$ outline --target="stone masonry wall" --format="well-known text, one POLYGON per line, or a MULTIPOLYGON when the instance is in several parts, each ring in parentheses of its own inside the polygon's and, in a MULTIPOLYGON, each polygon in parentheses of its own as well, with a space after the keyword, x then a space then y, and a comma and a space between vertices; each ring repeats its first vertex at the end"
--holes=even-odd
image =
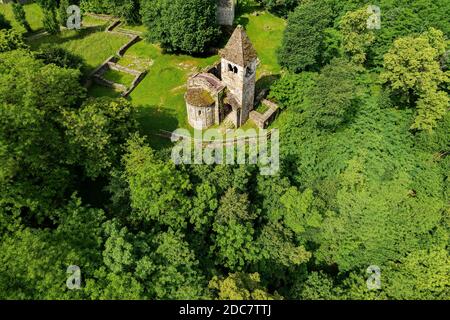
POLYGON ((219 25, 221 25, 232 26, 234 21, 235 15, 235 5, 234 0, 219 0, 217 12, 217 21, 219 25))

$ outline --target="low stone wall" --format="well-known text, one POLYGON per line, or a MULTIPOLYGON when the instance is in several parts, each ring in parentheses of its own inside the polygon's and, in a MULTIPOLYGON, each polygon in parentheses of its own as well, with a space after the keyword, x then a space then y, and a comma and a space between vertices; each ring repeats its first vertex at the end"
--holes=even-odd
MULTIPOLYGON (((85 85, 86 88, 89 88, 93 82, 103 86, 109 87, 122 92, 122 96, 126 97, 136 88, 146 75, 147 71, 142 72, 125 67, 117 64, 119 58, 115 56, 111 56, 103 63, 91 73, 85 85), (114 82, 104 78, 103 75, 109 70, 113 70, 130 74, 136 77, 129 88, 122 84, 114 82)), ((141 40, 140 36, 133 32, 119 31, 112 31, 115 29, 122 23, 120 20, 115 20, 106 28, 105 32, 118 34, 127 36, 132 39, 124 45, 118 50, 117 55, 121 58, 129 48, 137 42, 141 40)), ((110 19, 110 16, 92 15, 98 17, 106 19, 110 19)))
POLYGON ((114 62, 108 62, 107 64, 111 70, 113 70, 130 74, 136 76, 140 75, 141 73, 141 72, 125 67, 118 64, 114 62))
POLYGON ((93 80, 95 76, 99 76, 101 77, 108 69, 108 64, 117 62, 117 58, 113 56, 111 56, 108 58, 88 76, 88 79, 83 87, 88 88, 93 84, 93 80))
POLYGON ((141 40, 142 39, 138 36, 136 35, 134 36, 133 36, 131 40, 126 44, 119 49, 117 53, 119 55, 117 56, 123 57, 123 56, 128 49, 133 45, 141 40))
POLYGON ((96 74, 93 78, 94 82, 95 82, 100 85, 108 87, 124 92, 128 89, 127 88, 125 85, 117 83, 114 82, 106 79, 101 76, 97 75, 96 74))
POLYGON ((273 102, 269 100, 265 99, 264 99, 260 102, 267 106, 271 109, 278 110, 279 108, 279 106, 273 102))
POLYGON ((92 77, 96 75, 97 74, 103 74, 108 68, 108 64, 117 62, 117 58, 114 56, 110 56, 110 57, 106 59, 103 63, 92 72, 91 73, 89 77, 92 77))
POLYGON ((271 121, 273 121, 277 114, 279 109, 279 106, 271 101, 270 101, 266 99, 262 99, 261 103, 269 107, 269 110, 262 114, 256 111, 251 111, 249 117, 260 129, 264 129, 269 125, 271 121))
POLYGON ((113 28, 114 29, 122 23, 120 20, 116 20, 114 21, 107 27, 105 31, 108 32, 112 32, 113 28))
POLYGON ((147 71, 146 71, 139 73, 139 74, 134 80, 131 85, 129 89, 122 94, 123 97, 127 97, 139 84, 145 77, 147 73, 147 71))

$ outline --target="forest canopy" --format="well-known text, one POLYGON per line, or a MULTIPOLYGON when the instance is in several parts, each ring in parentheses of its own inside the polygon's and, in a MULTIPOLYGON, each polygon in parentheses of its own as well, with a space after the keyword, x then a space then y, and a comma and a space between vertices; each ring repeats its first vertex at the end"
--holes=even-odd
MULTIPOLYGON (((255 6, 259 15, 264 9, 284 19, 286 26, 275 57, 281 70, 268 87, 269 96, 282 110, 272 127, 280 130, 280 172, 273 176, 262 176, 257 165, 175 165, 170 158, 171 146, 152 147, 153 136, 142 134, 141 112, 131 99, 91 95, 85 87, 84 60, 70 51, 52 44, 37 49, 29 44, 31 28, 19 7, 14 10, 17 23, 27 30, 22 34, 0 13, 0 250, 0 299, 328 299, 450 299, 450 70, 449 66, 450 8, 447 0, 381 0, 381 29, 367 29, 368 1, 359 0, 239 1, 237 18, 255 6), (67 267, 73 265, 81 267, 82 290, 67 289, 67 267), (382 276, 381 288, 372 291, 367 284, 369 266, 379 266, 382 276)), ((125 20, 126 24, 145 28, 145 41, 157 43, 170 54, 202 54, 221 43, 221 30, 215 21, 217 2, 212 0, 85 0, 68 2, 80 5, 84 13, 110 14, 125 20)), ((57 18, 61 2, 38 0, 45 14, 43 28, 53 36, 65 32, 57 18)), ((173 71, 185 67, 180 63, 174 68, 167 68, 174 78, 181 76, 173 71)))

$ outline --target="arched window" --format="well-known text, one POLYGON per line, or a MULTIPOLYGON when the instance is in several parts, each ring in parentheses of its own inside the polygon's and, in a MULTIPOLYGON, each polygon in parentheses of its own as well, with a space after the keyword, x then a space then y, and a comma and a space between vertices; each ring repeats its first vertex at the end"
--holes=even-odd
POLYGON ((236 66, 233 68, 233 71, 236 75, 238 72, 238 70, 236 66))
POLYGON ((246 70, 246 77, 250 77, 253 73, 253 70, 249 67, 247 67, 246 70))
POLYGON ((201 116, 202 113, 200 109, 198 112, 198 116, 201 116))
POLYGON ((228 64, 228 70, 229 72, 233 72, 233 68, 231 64, 228 64))

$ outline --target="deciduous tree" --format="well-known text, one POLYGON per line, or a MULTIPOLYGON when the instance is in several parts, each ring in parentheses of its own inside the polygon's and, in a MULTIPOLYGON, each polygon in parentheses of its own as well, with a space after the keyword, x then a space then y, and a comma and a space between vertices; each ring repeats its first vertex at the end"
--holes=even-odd
POLYGON ((219 33, 216 21, 217 2, 214 0, 157 0, 155 1, 145 0, 141 12, 143 17, 143 21, 147 28, 147 37, 149 41, 160 43, 162 47, 169 51, 183 51, 189 53, 203 53, 213 43, 217 40, 219 33))

